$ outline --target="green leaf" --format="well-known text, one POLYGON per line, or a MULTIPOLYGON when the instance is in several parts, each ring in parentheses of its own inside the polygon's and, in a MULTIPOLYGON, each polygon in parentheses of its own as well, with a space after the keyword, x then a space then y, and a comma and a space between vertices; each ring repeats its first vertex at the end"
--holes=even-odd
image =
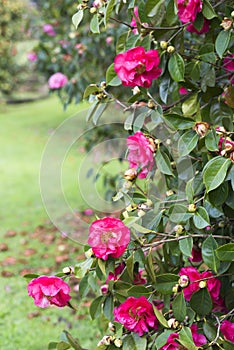
POLYGON ((197 93, 190 95, 183 103, 182 106, 182 111, 185 116, 187 116, 195 114, 197 112, 199 105, 197 99, 197 93))
POLYGON ((57 348, 57 346, 58 342, 50 342, 48 345, 48 350, 52 350, 57 348))
POLYGON ((113 314, 114 304, 113 297, 110 293, 110 295, 108 295, 105 299, 103 307, 103 312, 106 318, 111 321, 113 320, 113 314))
POLYGON ((100 118, 104 112, 108 105, 107 103, 102 103, 98 105, 93 114, 93 116, 92 120, 94 124, 94 125, 98 125, 97 124, 100 118))
POLYGON ((158 310, 154 304, 152 304, 154 311, 155 314, 160 324, 165 328, 169 328, 167 320, 165 318, 162 313, 158 310))
POLYGON ((214 152, 214 151, 218 151, 218 146, 219 140, 215 131, 215 129, 214 131, 213 129, 209 131, 205 137, 205 145, 208 150, 214 152))
POLYGON ((193 215, 190 213, 188 213, 188 211, 187 207, 181 204, 180 204, 171 205, 171 206, 169 210, 169 220, 175 223, 183 223, 187 221, 193 215))
POLYGON ((193 294, 190 301, 190 305, 193 310, 201 317, 203 317, 210 313, 212 309, 213 304, 211 299, 210 294, 207 289, 208 288, 203 288, 198 291, 194 293, 193 294))
POLYGON ((99 267, 104 276, 106 276, 106 274, 105 261, 101 260, 103 259, 98 258, 97 260, 98 264, 99 267))
POLYGON ((226 340, 225 340, 223 344, 224 350, 234 350, 234 344, 226 340))
POLYGON ((95 34, 99 34, 100 33, 99 26, 99 21, 98 14, 94 14, 91 20, 90 24, 90 28, 91 32, 95 34))
POLYGON ((187 349, 192 350, 196 350, 200 348, 196 346, 195 346, 192 335, 191 331, 189 327, 183 327, 179 333, 179 337, 178 341, 187 349))
POLYGON ((203 325, 203 330, 205 335, 209 341, 213 341, 215 338, 217 334, 217 328, 213 325, 208 322, 204 322, 203 325))
POLYGON ((231 30, 222 30, 218 35, 215 42, 215 47, 216 51, 220 58, 224 57, 223 56, 223 55, 227 49, 231 38, 231 30))
POLYGON ((126 266, 128 274, 132 281, 134 280, 134 253, 128 257, 126 261, 126 266))
POLYGON ((79 10, 78 12, 74 14, 72 18, 72 22, 76 28, 77 29, 83 18, 83 10, 79 10))
POLYGON ((152 282, 153 284, 155 281, 155 274, 153 262, 151 249, 146 257, 145 269, 147 273, 148 277, 152 282))
POLYGON ((106 72, 106 84, 112 86, 117 86, 121 85, 121 81, 117 75, 114 69, 114 63, 112 63, 108 68, 106 72))
POLYGON ((230 243, 223 245, 216 249, 216 253, 219 260, 224 261, 234 261, 234 243, 230 243))
POLYGON ((151 16, 151 12, 154 12, 154 8, 159 4, 160 1, 161 3, 161 0, 147 0, 145 6, 145 11, 146 15, 151 16))
POLYGON ((73 348, 73 349, 78 350, 83 350, 83 349, 78 342, 78 340, 72 337, 72 336, 69 332, 65 331, 62 332, 65 333, 67 339, 69 343, 73 348))
POLYGON ((89 275, 87 273, 81 280, 79 284, 79 293, 81 298, 85 297, 88 293, 90 288, 88 282, 89 275))
POLYGON ((159 149, 158 149, 155 157, 158 168, 163 174, 170 175, 174 176, 172 170, 170 162, 170 160, 167 154, 159 149))
POLYGON ((218 270, 220 266, 220 262, 216 255, 215 251, 218 247, 218 243, 216 241, 213 237, 214 236, 210 236, 203 242, 202 247, 202 256, 205 264, 216 273, 218 273, 218 270))
POLYGON ((177 321, 178 320, 179 322, 183 322, 186 316, 186 304, 183 292, 179 292, 175 298, 172 303, 172 307, 173 313, 177 321))
POLYGON ((215 17, 217 17, 217 15, 214 10, 212 6, 208 0, 204 0, 203 3, 202 12, 205 18, 210 19, 211 19, 215 17))
POLYGON ((107 5, 104 16, 104 23, 105 27, 106 27, 113 9, 115 4, 115 0, 110 0, 107 5))
POLYGON ((146 350, 147 345, 147 341, 145 337, 139 337, 138 334, 134 333, 133 334, 127 335, 127 336, 123 338, 123 350, 146 350))
POLYGON ((91 318, 94 320, 94 319, 99 317, 101 313, 102 309, 103 301, 104 303, 104 297, 102 296, 101 296, 97 297, 97 298, 93 300, 92 305, 91 303, 90 308, 89 310, 91 318))
POLYGON ((203 173, 203 180, 205 184, 207 192, 208 192, 218 187, 224 180, 226 176, 227 171, 231 163, 230 159, 225 159, 224 157, 218 156, 218 157, 211 159, 206 165, 205 169, 203 173))
POLYGON ((173 80, 177 82, 184 81, 184 77, 185 67, 183 58, 181 57, 179 53, 174 53, 170 58, 168 64, 168 69, 171 76, 173 80))
POLYGON ((167 115, 163 115, 163 117, 168 125, 173 128, 177 130, 183 130, 192 128, 195 124, 196 123, 192 120, 188 118, 185 118, 177 114, 171 114, 167 115))
POLYGON ((129 292, 127 292, 129 296, 140 297, 141 295, 148 296, 149 296, 151 292, 150 289, 140 285, 135 285, 137 286, 133 286, 127 291, 129 292))
POLYGON ((101 92, 101 89, 95 84, 91 84, 85 89, 84 93, 83 98, 87 98, 88 97, 92 94, 96 93, 101 92))
POLYGON ((180 138, 178 144, 178 148, 180 157, 182 157, 188 155, 196 146, 198 142, 199 138, 198 134, 194 131, 192 130, 187 130, 180 138))
POLYGON ((164 329, 163 333, 162 333, 158 336, 157 337, 155 343, 157 349, 159 349, 164 346, 167 342, 168 338, 170 335, 171 334, 175 332, 174 330, 164 329))
POLYGON ((156 287, 157 291, 163 294, 171 294, 173 288, 178 281, 178 275, 167 273, 168 274, 164 274, 156 276, 156 287))
POLYGON ((195 226, 199 229, 202 229, 210 225, 210 221, 209 216, 205 208, 200 206, 201 207, 198 207, 193 217, 193 221, 195 226))
POLYGON ((191 257, 192 256, 191 252, 192 252, 193 243, 193 239, 192 237, 188 237, 188 238, 181 239, 179 242, 179 246, 182 253, 184 255, 188 257, 191 257))
POLYGON ((56 350, 66 350, 71 348, 70 344, 69 344, 66 342, 62 341, 58 343, 57 344, 56 350))

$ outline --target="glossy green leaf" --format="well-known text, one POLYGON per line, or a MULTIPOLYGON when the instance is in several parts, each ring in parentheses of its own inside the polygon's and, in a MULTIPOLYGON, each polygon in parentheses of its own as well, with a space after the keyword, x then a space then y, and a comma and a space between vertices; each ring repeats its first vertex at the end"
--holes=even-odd
POLYGON ((218 244, 214 238, 212 237, 214 236, 210 236, 203 242, 202 247, 202 256, 205 264, 216 273, 218 273, 218 270, 220 266, 220 262, 216 255, 215 250, 217 249, 218 245, 218 244))
POLYGON ((218 187, 224 180, 226 176, 227 171, 231 163, 230 159, 226 159, 223 157, 219 156, 215 158, 214 158, 207 163, 205 169, 203 173, 203 180, 205 184, 207 192, 208 192, 218 187))
POLYGON ((214 10, 212 6, 208 0, 204 0, 203 3, 202 12, 205 18, 210 19, 211 19, 215 17, 217 17, 217 15, 214 10))
POLYGON ((90 28, 91 32, 95 34, 99 34, 100 32, 99 25, 99 21, 98 14, 94 14, 92 17, 90 24, 90 28))
POLYGON ((170 221, 171 221, 178 224, 179 223, 183 223, 187 221, 192 215, 191 213, 188 213, 188 208, 185 206, 181 204, 180 204, 171 205, 171 206, 169 210, 169 217, 170 221))
POLYGON ((234 243, 230 243, 223 245, 216 249, 216 253, 219 260, 224 261, 234 261, 234 243))
POLYGON ((168 115, 163 115, 163 118, 169 126, 175 129, 184 130, 192 128, 195 124, 196 123, 192 120, 188 118, 185 118, 177 114, 170 114, 168 115))
POLYGON ((98 318, 100 315, 102 310, 102 306, 104 301, 104 297, 102 296, 101 296, 97 297, 97 298, 93 300, 92 304, 90 306, 90 310, 89 308, 90 315, 92 319, 98 318))
POLYGON ((213 325, 208 322, 204 322, 203 325, 203 330, 205 335, 209 341, 213 341, 215 338, 217 334, 217 328, 213 325))
POLYGON ((199 228, 197 229, 202 229, 210 225, 210 221, 209 216, 205 208, 200 206, 200 208, 199 206, 194 214, 193 219, 193 220, 195 227, 199 228))
POLYGON ((177 82, 184 81, 184 79, 185 67, 183 58, 181 57, 179 53, 174 53, 170 58, 168 64, 168 69, 172 79, 177 82))
POLYGON ((150 289, 140 285, 135 285, 137 286, 133 286, 127 291, 129 292, 127 292, 129 296, 133 296, 138 298, 139 297, 142 295, 147 296, 149 296, 151 292, 150 289))
POLYGON ((57 350, 66 350, 71 348, 70 344, 66 342, 62 341, 58 343, 56 349, 57 350))
POLYGON ((73 338, 71 334, 65 330, 65 331, 62 332, 66 335, 66 338, 67 340, 74 350, 84 350, 79 343, 77 339, 73 338))
POLYGON ((198 291, 194 293, 193 294, 190 301, 190 305, 193 310, 201 317, 203 317, 207 315, 211 312, 213 304, 211 299, 210 294, 207 289, 208 288, 203 288, 198 291))
POLYGON ((100 92, 102 90, 95 84, 91 84, 85 89, 84 93, 83 98, 87 98, 88 97, 92 94, 100 92))
POLYGON ((167 320, 165 318, 162 313, 158 310, 154 304, 152 304, 153 306, 154 312, 160 324, 165 328, 169 328, 167 320))
POLYGON ((113 297, 111 294, 107 296, 104 301, 103 308, 103 312, 106 318, 111 321, 113 320, 113 314, 114 304, 113 297))
POLYGON ((192 252, 193 243, 193 239, 192 237, 188 237, 188 238, 181 239, 179 242, 179 246, 182 253, 184 255, 188 257, 191 257, 192 256, 191 252, 192 252))
POLYGON ((218 148, 219 138, 218 138, 216 133, 215 130, 210 130, 205 137, 205 142, 206 148, 210 151, 215 152, 213 151, 218 151, 218 148))
POLYGON ((115 4, 115 0, 112 0, 108 1, 106 9, 104 13, 104 22, 105 28, 109 20, 113 9, 115 4))
POLYGON ((178 275, 167 273, 168 274, 164 274, 156 276, 156 287, 157 291, 163 294, 168 294, 172 293, 172 290, 175 285, 178 281, 178 275))
POLYGON ((83 18, 83 10, 79 10, 78 12, 73 15, 72 20, 73 23, 76 28, 77 29, 83 18))
POLYGON ((231 30, 222 30, 218 35, 215 42, 215 47, 216 51, 220 58, 222 58, 228 47, 231 37, 231 30))
POLYGON ((182 157, 188 155, 196 146, 198 142, 199 138, 198 134, 195 131, 191 130, 187 130, 180 138, 178 144, 178 148, 180 157, 182 157))
POLYGON ((157 337, 155 342, 156 348, 157 349, 159 349, 164 346, 167 342, 168 338, 170 335, 171 334, 175 332, 174 330, 164 329, 164 331, 158 336, 157 337))
POLYGON ((149 251, 148 255, 146 256, 146 260, 145 267, 148 277, 152 282, 153 284, 155 281, 155 273, 154 268, 152 255, 152 251, 149 251))
POLYGON ((147 341, 145 337, 139 337, 137 333, 133 333, 128 335, 123 338, 123 350, 146 350, 147 345, 147 341))
POLYGON ((121 85, 121 81, 117 75, 114 69, 114 64, 115 63, 111 64, 108 68, 106 72, 106 84, 112 86, 117 86, 121 85))
POLYGON ((132 281, 134 280, 134 252, 133 254, 129 256, 126 260, 126 266, 128 274, 132 281))
POLYGON ((159 149, 156 151, 156 155, 155 158, 158 169, 164 174, 168 175, 172 175, 173 176, 172 168, 171 167, 170 160, 167 154, 159 149))
POLYGON ((199 106, 197 99, 197 94, 195 93, 190 96, 183 102, 182 107, 182 111, 185 116, 187 116, 192 115, 196 113, 199 106))
POLYGON ((172 303, 172 307, 173 313, 177 321, 178 320, 179 322, 183 322, 186 316, 186 304, 183 292, 179 292, 175 298, 172 303))
POLYGON ((189 327, 182 327, 182 328, 179 333, 179 340, 178 338, 179 343, 183 345, 186 349, 193 350, 195 350, 200 349, 194 343, 191 331, 189 327))

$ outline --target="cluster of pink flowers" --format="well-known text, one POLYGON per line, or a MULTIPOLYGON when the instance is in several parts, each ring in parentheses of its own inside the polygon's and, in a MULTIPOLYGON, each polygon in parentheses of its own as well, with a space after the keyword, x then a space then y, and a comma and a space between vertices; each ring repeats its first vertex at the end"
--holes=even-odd
POLYGON ((129 151, 128 155, 128 159, 130 166, 130 168, 135 169, 138 171, 140 168, 140 171, 138 177, 142 179, 147 177, 148 173, 152 170, 154 163, 154 152, 155 148, 148 138, 147 139, 141 131, 137 131, 134 135, 128 137, 127 140, 128 151, 129 151))
POLYGON ((67 84, 68 80, 68 78, 63 74, 59 72, 58 72, 54 74, 49 78, 48 83, 50 89, 59 89, 63 87, 63 86, 67 84))
POLYGON ((106 217, 99 220, 94 221, 91 225, 89 230, 89 234, 88 243, 91 247, 96 257, 101 259, 106 260, 110 257, 117 258, 121 256, 125 251, 130 241, 130 231, 128 227, 124 225, 122 221, 118 219, 110 217, 106 217))
POLYGON ((189 301, 191 298, 194 292, 198 291, 201 288, 200 281, 205 280, 206 286, 209 292, 214 305, 214 306, 218 306, 222 307, 224 302, 220 294, 221 283, 211 272, 207 271, 201 273, 194 267, 189 266, 181 269, 179 273, 180 276, 187 276, 189 279, 189 285, 185 288, 183 290, 185 299, 189 301))
POLYGON ((36 53, 32 51, 33 52, 29 52, 27 55, 27 57, 28 61, 33 62, 35 62, 36 61, 38 57, 36 53))
POLYGON ((138 297, 140 298, 131 297, 127 298, 120 306, 114 309, 114 320, 124 325, 124 327, 128 330, 138 333, 139 336, 143 336, 144 332, 148 332, 151 328, 157 330, 158 326, 158 321, 155 315, 152 304, 147 300, 145 296, 138 297))
POLYGON ((56 32, 54 31, 54 27, 50 24, 44 24, 43 27, 43 32, 47 34, 47 35, 52 37, 56 36, 56 32))
POLYGON ((67 306, 68 302, 72 298, 69 294, 70 288, 67 283, 60 278, 55 276, 41 276, 31 280, 28 286, 28 295, 33 297, 35 305, 41 308, 45 308, 51 305, 55 305, 61 307, 67 306))
POLYGON ((145 51, 144 47, 138 46, 117 55, 114 60, 114 68, 123 85, 133 87, 139 86, 147 88, 151 86, 153 80, 158 78, 161 74, 162 70, 158 67, 160 63, 159 55, 157 50, 153 50, 145 51))

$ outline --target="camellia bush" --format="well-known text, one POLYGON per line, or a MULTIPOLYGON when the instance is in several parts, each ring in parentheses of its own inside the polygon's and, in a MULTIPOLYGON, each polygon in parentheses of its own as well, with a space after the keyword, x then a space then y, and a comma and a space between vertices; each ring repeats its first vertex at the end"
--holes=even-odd
MULTIPOLYGON (((159 350, 234 349, 234 195, 234 143, 233 139, 234 75, 233 26, 234 18, 233 1, 183 0, 150 0, 142 1, 106 0, 78 1, 77 11, 73 16, 73 23, 78 29, 88 17, 90 30, 95 36, 113 26, 119 26, 121 32, 116 41, 116 52, 112 57, 112 63, 106 67, 105 81, 90 81, 84 92, 84 98, 93 102, 87 117, 96 125, 105 113, 114 109, 124 117, 123 128, 129 132, 126 142, 128 169, 124 172, 113 201, 123 203, 123 208, 117 218, 116 213, 97 218, 90 226, 87 241, 84 247, 86 259, 65 269, 56 276, 36 276, 29 282, 28 292, 34 299, 36 305, 43 308, 52 305, 60 307, 72 306, 69 284, 69 277, 74 276, 79 279, 79 295, 82 299, 91 291, 97 295, 89 309, 91 319, 100 319, 106 332, 95 348, 102 350, 159 350)), ((64 331, 62 341, 49 344, 49 349, 83 349, 76 336, 64 331)), ((64 76, 57 76, 52 79, 55 88, 61 92, 68 83, 64 76)), ((84 63, 85 69, 89 69, 89 62, 84 63)))

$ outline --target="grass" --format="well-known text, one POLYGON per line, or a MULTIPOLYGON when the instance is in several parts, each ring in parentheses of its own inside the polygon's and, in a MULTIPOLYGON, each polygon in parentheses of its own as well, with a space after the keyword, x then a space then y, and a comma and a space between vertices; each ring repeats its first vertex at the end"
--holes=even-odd
MULTIPOLYGON (((27 296, 26 283, 22 275, 28 271, 49 274, 57 271, 82 257, 79 246, 75 246, 70 241, 65 239, 48 224, 48 217, 41 196, 39 183, 40 163, 45 146, 54 131, 63 121, 67 121, 71 115, 78 112, 79 122, 77 126, 77 133, 81 132, 85 124, 82 111, 84 105, 69 107, 65 113, 61 105, 55 96, 48 99, 32 103, 12 106, 6 105, 0 105, 0 145, 2 152, 0 160, 1 176, 1 186, 0 193, 1 197, 0 210, 1 227, 0 232, 1 242, 6 245, 6 251, 0 251, 0 263, 2 270, 0 296, 1 303, 0 320, 0 329, 1 349, 8 350, 45 350, 49 341, 58 341, 61 330, 71 328, 71 333, 80 339, 83 346, 92 349, 97 342, 97 327, 87 316, 88 301, 76 299, 79 312, 75 315, 68 309, 60 309, 52 308, 44 310, 38 309, 33 303, 33 299, 27 296)), ((75 143, 64 159, 63 184, 63 190, 71 208, 86 209, 86 204, 77 187, 76 168, 84 155, 81 145, 75 143)), ((66 140, 60 138, 56 150, 57 154, 67 146, 66 140)), ((60 206, 55 203, 55 215, 64 214, 59 212, 60 206)), ((53 169, 53 163, 47 163, 49 169, 53 169)), ((55 199, 56 191, 52 193, 51 199, 55 199)), ((53 178, 50 178, 52 188, 54 188, 53 178)), ((77 294, 75 286, 73 293, 77 294)))

